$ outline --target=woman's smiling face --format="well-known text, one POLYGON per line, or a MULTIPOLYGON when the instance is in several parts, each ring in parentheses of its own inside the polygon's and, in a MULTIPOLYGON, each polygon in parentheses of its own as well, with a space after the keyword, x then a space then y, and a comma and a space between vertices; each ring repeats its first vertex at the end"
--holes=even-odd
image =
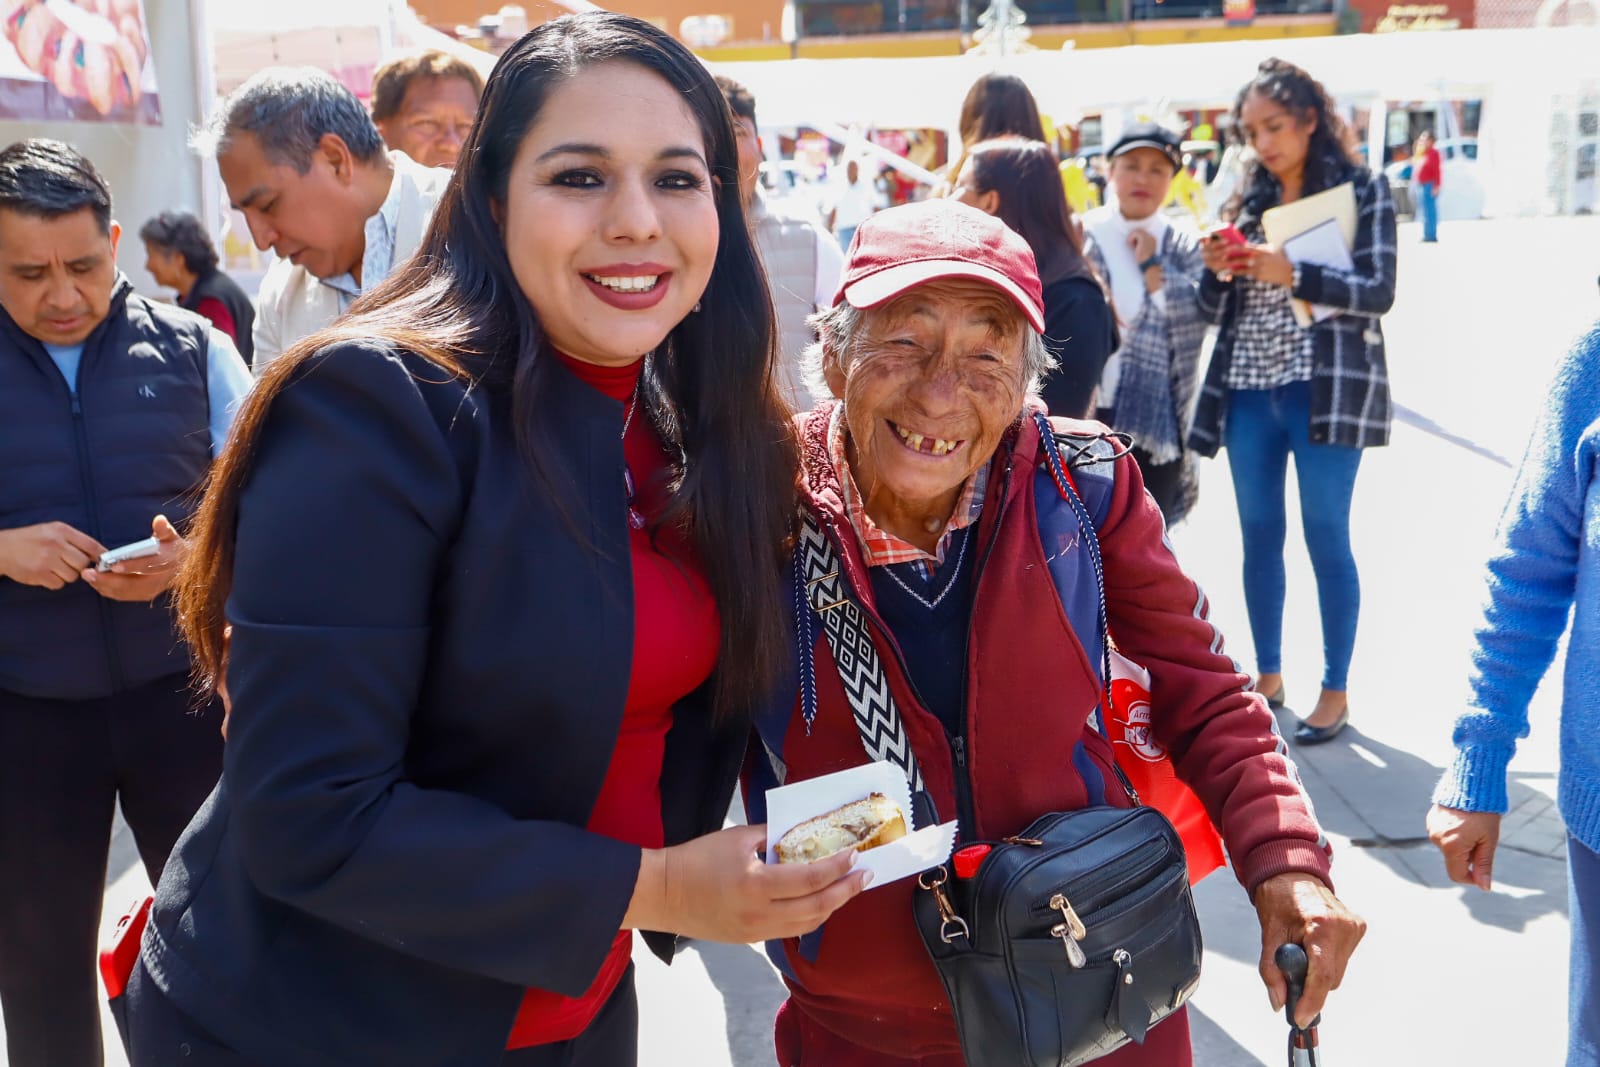
POLYGON ((517 153, 499 213, 511 269, 550 343, 573 358, 604 365, 627 365, 658 346, 700 299, 711 276, 719 242, 719 223, 704 139, 698 122, 680 94, 657 74, 628 61, 613 61, 585 68, 551 91, 517 153))

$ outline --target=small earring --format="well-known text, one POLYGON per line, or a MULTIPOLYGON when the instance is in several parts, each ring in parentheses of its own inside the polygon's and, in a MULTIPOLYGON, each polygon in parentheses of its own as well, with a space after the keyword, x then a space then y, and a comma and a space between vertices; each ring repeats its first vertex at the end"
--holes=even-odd
POLYGON ((691 310, 692 313, 697 313, 702 310, 702 306, 701 302, 697 300, 697 301, 691 310))

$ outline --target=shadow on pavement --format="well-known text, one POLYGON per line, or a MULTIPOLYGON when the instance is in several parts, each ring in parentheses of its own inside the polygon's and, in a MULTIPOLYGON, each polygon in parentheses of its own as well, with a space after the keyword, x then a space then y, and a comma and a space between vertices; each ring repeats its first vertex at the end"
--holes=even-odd
POLYGON ((1190 1003, 1188 1007, 1192 1046, 1197 1064, 1227 1065, 1227 1067, 1269 1067, 1258 1058, 1237 1042, 1219 1025, 1190 1003))
MULTIPOLYGON (((1334 741, 1311 749, 1290 747, 1325 830, 1343 837, 1408 882, 1428 888, 1450 887, 1439 852, 1427 839, 1425 820, 1441 767, 1363 734, 1353 725, 1334 741)), ((1496 858, 1494 894, 1467 893, 1465 903, 1479 921, 1517 931, 1541 916, 1566 910, 1564 879, 1559 868, 1564 835, 1547 795, 1525 783, 1549 775, 1513 772, 1507 782, 1511 812, 1503 822, 1501 844, 1496 858), (1551 864, 1511 862, 1514 852, 1558 862, 1551 864), (1534 812, 1534 818, 1519 818, 1521 812, 1534 812)))
POLYGON ((686 947, 698 955, 713 985, 722 996, 726 1018, 727 1040, 733 1067, 769 1067, 774 1062, 773 1023, 779 1007, 787 997, 787 990, 769 962, 761 947, 695 941, 686 947))
MULTIPOLYGON (((1526 783, 1549 776, 1538 772, 1511 775, 1508 784, 1511 812, 1505 819, 1494 871, 1494 892, 1486 893, 1450 882, 1437 849, 1426 839, 1425 818, 1441 769, 1423 759, 1372 738, 1353 725, 1332 742, 1309 748, 1289 747, 1324 830, 1335 838, 1334 874, 1337 880, 1341 853, 1356 848, 1413 887, 1458 894, 1476 922, 1516 933, 1547 914, 1565 914, 1567 906, 1560 820, 1546 794, 1526 783)), ((1259 927, 1253 907, 1229 874, 1218 873, 1196 888, 1196 901, 1205 919, 1206 948, 1254 966, 1260 955, 1259 927)), ((1293 729, 1293 716, 1285 714, 1279 726, 1286 734, 1293 729)))
MULTIPOLYGON (((1421 886, 1434 883, 1417 861, 1436 862, 1437 856, 1420 856, 1412 847, 1427 844, 1424 821, 1441 768, 1423 759, 1364 734, 1354 722, 1332 742, 1312 747, 1289 746, 1324 831, 1348 839, 1353 847, 1365 849, 1404 880, 1421 886)), ((1293 717, 1285 714, 1279 724, 1287 737, 1293 730, 1293 717)))

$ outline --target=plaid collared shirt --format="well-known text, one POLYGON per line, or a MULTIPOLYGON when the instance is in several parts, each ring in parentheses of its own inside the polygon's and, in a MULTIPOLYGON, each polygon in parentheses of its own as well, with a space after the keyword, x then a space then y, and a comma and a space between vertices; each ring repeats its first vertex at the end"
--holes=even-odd
POLYGON ((1312 331, 1298 325, 1292 312, 1290 290, 1282 286, 1260 282, 1250 278, 1238 278, 1237 283, 1241 304, 1225 385, 1232 390, 1271 390, 1290 383, 1309 380, 1312 376, 1312 331))
POLYGON ((835 405, 831 418, 828 436, 828 458, 838 473, 846 510, 869 567, 914 562, 925 580, 931 577, 943 562, 953 534, 975 522, 981 514, 988 477, 988 462, 984 463, 966 482, 949 521, 932 554, 878 527, 866 512, 864 499, 855 482, 847 461, 846 440, 848 432, 843 416, 844 404, 835 405))

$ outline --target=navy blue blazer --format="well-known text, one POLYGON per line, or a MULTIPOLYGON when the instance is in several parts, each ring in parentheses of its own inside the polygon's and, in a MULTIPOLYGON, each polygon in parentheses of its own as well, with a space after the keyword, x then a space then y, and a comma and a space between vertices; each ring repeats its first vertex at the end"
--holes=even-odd
MULTIPOLYGON (((525 986, 577 996, 590 985, 618 930, 636 882, 641 849, 584 830, 611 758, 627 693, 633 619, 619 406, 564 372, 555 375, 541 453, 571 514, 541 504, 511 435, 509 401, 451 378, 411 354, 349 343, 321 352, 273 402, 239 511, 229 679, 234 705, 221 782, 178 844, 162 878, 142 957, 159 989, 206 1030, 252 1060, 278 1065, 469 1067, 498 1064, 525 986)), ((712 725, 706 686, 676 707, 661 783, 667 841, 674 844, 722 826, 749 724, 712 725)), ((668 959, 674 939, 659 935, 651 946, 668 959)))

